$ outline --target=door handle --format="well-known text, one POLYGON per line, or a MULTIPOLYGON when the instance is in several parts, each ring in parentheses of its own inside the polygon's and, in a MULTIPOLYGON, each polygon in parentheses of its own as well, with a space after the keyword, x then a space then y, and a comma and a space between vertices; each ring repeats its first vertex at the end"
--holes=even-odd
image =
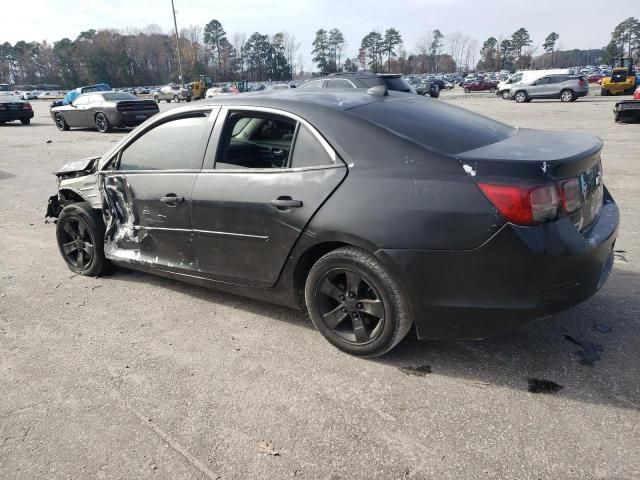
POLYGON ((292 208, 299 208, 303 206, 303 202, 299 200, 295 200, 288 196, 284 196, 274 200, 269 201, 270 205, 280 210, 284 210, 292 208))
POLYGON ((184 202, 185 198, 180 196, 180 197, 175 194, 167 194, 167 195, 160 198, 161 202, 169 205, 170 206, 175 206, 179 203, 180 203, 184 202))

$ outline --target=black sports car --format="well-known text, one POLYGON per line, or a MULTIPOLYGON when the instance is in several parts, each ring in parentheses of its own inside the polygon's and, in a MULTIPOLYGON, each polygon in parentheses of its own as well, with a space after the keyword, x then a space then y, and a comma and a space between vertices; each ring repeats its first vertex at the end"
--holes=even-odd
POLYGON ((142 100, 130 93, 118 92, 93 92, 82 94, 75 98, 71 104, 53 107, 50 112, 58 130, 68 130, 73 127, 95 128, 102 133, 108 132, 114 128, 133 127, 139 125, 155 114, 159 113, 159 109, 155 101, 149 100, 142 100))
POLYGON ((3 125, 7 122, 18 120, 24 125, 29 125, 34 115, 31 104, 22 100, 14 95, 0 95, 0 125, 3 125))
POLYGON ((129 135, 101 157, 73 162, 59 171, 59 192, 50 199, 49 215, 57 216, 57 235, 60 251, 70 269, 84 275, 100 275, 112 263, 307 310, 313 323, 334 346, 356 355, 379 356, 394 347, 414 325, 420 338, 482 338, 571 307, 589 298, 602 286, 611 271, 619 211, 603 182, 599 139, 590 135, 518 129, 428 98, 375 90, 312 91, 294 90, 219 98, 163 113, 129 135))

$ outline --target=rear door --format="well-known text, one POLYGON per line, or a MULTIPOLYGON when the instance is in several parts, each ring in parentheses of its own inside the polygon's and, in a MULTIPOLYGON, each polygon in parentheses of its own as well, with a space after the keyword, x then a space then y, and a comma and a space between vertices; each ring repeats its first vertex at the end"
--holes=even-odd
POLYGON ((232 108, 222 109, 206 154, 204 170, 197 177, 193 191, 192 214, 197 266, 203 277, 236 284, 269 287, 275 283, 296 241, 316 211, 338 186, 347 173, 347 168, 323 138, 305 121, 293 115, 271 109, 232 108))
POLYGON ((150 126, 115 155, 111 170, 102 171, 102 188, 105 200, 105 211, 108 221, 105 245, 105 253, 109 259, 141 264, 154 268, 188 274, 195 270, 193 239, 190 210, 193 186, 197 175, 201 168, 206 142, 213 124, 213 118, 218 111, 210 108, 176 115, 150 126))

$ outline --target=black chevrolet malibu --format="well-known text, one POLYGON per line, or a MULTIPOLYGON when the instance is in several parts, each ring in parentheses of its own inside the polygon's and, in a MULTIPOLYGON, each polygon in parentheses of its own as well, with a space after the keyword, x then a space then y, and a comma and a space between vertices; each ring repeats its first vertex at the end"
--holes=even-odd
POLYGON ((62 256, 71 270, 84 275, 99 275, 115 264, 306 310, 315 326, 335 346, 354 355, 378 356, 392 349, 414 325, 420 339, 483 338, 569 308, 591 297, 604 283, 611 272, 619 211, 603 182, 600 139, 590 135, 518 129, 429 98, 373 91, 281 91, 220 98, 173 110, 151 118, 101 157, 66 164, 59 172, 59 193, 50 199, 48 214, 57 217, 57 239, 62 256))
POLYGON ((132 127, 137 126, 160 111, 155 101, 140 99, 133 94, 122 92, 92 92, 83 94, 75 98, 71 104, 53 107, 50 112, 51 116, 59 130, 66 131, 72 127, 95 128, 102 133, 108 132, 115 128, 132 127))

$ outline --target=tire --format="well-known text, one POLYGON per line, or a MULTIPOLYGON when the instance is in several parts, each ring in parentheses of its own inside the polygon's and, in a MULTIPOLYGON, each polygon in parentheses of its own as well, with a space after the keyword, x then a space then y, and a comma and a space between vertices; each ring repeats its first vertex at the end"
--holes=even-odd
POLYGON ((495 94, 496 90, 496 88, 495 87, 491 87, 489 90, 489 91, 491 94, 495 94))
POLYGON ((186 100, 187 104, 188 103, 192 101, 192 98, 191 97, 187 97, 186 100))
POLYGON ((180 101, 179 97, 176 95, 174 95, 173 100, 175 103, 179 103, 180 101))
POLYGON ((603 96, 609 96, 610 94, 611 93, 607 90, 603 88, 601 88, 600 95, 603 96))
POLYGON ((95 124, 98 132, 102 133, 106 133, 112 131, 112 127, 107 117, 104 113, 100 112, 95 115, 95 124))
POLYGON ((30 125, 30 123, 31 119, 29 118, 25 118, 27 119, 21 119, 21 121, 22 125, 26 126, 30 125))
POLYGON ((350 354, 363 357, 377 357, 389 351, 401 341, 409 331, 413 323, 410 305, 401 286, 381 262, 373 255, 359 248, 353 247, 343 247, 330 252, 319 259, 312 267, 307 278, 305 288, 305 301, 311 320, 315 326, 329 342, 339 349, 350 354))
POLYGON ((105 229, 102 217, 99 211, 94 209, 86 202, 81 202, 66 206, 59 215, 56 228, 56 236, 59 250, 69 269, 78 274, 88 276, 97 276, 107 272, 111 267, 104 255, 104 241, 105 229))
POLYGON ((518 103, 524 103, 527 101, 528 97, 528 96, 525 91, 518 91, 514 96, 514 100, 518 103))
POLYGON ((172 101, 169 99, 164 100, 167 102, 165 103, 169 103, 172 101))
POLYGON ((560 91, 560 97, 561 101, 566 103, 571 102, 576 98, 575 93, 571 90, 567 89, 560 91))
POLYGON ((160 102, 160 98, 156 95, 154 95, 153 99, 158 105, 160 102))
POLYGON ((502 99, 507 100, 511 99, 510 98, 510 94, 509 90, 506 90, 502 91, 500 95, 501 95, 502 99))
POLYGON ((464 93, 470 93, 470 89, 468 88, 464 88, 464 93))
POLYGON ((61 113, 57 112, 54 116, 54 120, 57 128, 61 131, 68 131, 70 128, 66 121, 61 113))

